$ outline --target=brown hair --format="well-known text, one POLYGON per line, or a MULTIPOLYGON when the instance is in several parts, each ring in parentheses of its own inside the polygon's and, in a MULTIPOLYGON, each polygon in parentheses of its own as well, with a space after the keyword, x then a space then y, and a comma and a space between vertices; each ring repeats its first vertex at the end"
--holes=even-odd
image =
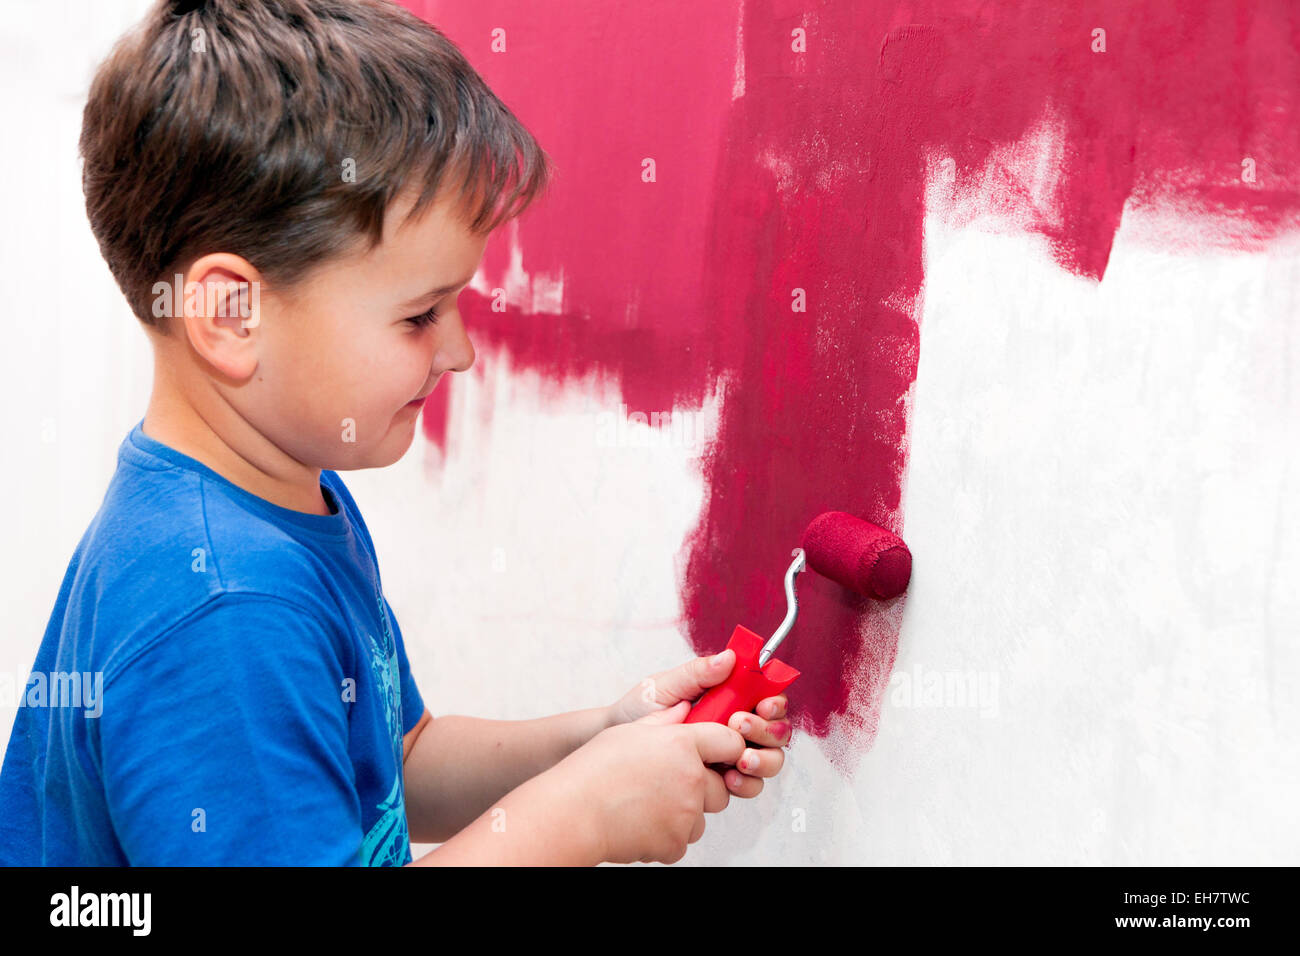
POLYGON ((152 288, 208 252, 229 251, 247 258, 270 284, 287 288, 332 257, 354 251, 362 235, 372 250, 382 239, 385 210, 400 192, 423 185, 409 216, 417 216, 445 185, 459 185, 454 207, 472 232, 484 234, 523 212, 551 179, 550 158, 442 32, 399 5, 376 0, 162 0, 113 49, 95 75, 84 111, 80 145, 87 216, 102 253, 135 315, 146 325, 167 329, 151 310, 152 288), (355 182, 344 176, 348 160, 354 162, 355 182))

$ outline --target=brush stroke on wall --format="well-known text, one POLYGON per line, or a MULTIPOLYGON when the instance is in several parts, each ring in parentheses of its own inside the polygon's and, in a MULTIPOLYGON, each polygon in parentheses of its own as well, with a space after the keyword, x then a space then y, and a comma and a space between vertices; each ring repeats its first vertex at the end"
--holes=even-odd
MULTIPOLYGON (((489 245, 484 271, 505 280, 510 310, 494 313, 488 298, 466 293, 461 308, 477 346, 509 351, 513 363, 562 384, 596 372, 617 381, 628 408, 649 413, 696 406, 722 383, 718 439, 703 460, 708 499, 681 557, 683 630, 696 653, 717 651, 738 622, 762 630, 784 612, 781 576, 806 522, 824 510, 848 510, 907 537, 901 500, 908 459, 907 425, 918 352, 926 178, 939 175, 951 195, 974 194, 1019 228, 1044 236, 1060 269, 1104 283, 1112 243, 1125 207, 1163 207, 1196 221, 1206 247, 1256 249, 1300 223, 1300 8, 1289 2, 1119 0, 1078 4, 767 2, 619 4, 582 0, 557 4, 405 2, 449 35, 550 152, 559 174, 547 199, 489 245), (505 53, 490 49, 495 29, 504 30, 505 53), (642 181, 645 159, 654 160, 654 182, 642 181)), ((803 673, 791 696, 796 727, 820 736, 839 734, 858 752, 870 746, 897 646, 904 595, 884 607, 858 598, 813 575, 803 575, 798 629, 780 656, 803 673)), ((431 396, 422 424, 429 441, 443 441, 448 397, 445 386, 431 396)))

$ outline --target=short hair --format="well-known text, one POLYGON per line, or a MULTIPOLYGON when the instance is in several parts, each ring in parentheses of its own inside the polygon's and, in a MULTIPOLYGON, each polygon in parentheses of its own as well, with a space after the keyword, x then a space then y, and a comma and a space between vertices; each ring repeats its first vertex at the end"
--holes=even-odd
POLYGON ((79 140, 87 215, 103 256, 135 315, 146 325, 167 330, 151 310, 152 288, 208 252, 231 251, 250 261, 272 286, 289 287, 327 260, 381 243, 386 210, 399 194, 420 189, 408 216, 415 217, 446 188, 458 188, 452 206, 469 231, 483 235, 523 212, 547 185, 553 172, 549 156, 442 32, 406 9, 382 0, 162 0, 114 46, 92 79, 79 140))

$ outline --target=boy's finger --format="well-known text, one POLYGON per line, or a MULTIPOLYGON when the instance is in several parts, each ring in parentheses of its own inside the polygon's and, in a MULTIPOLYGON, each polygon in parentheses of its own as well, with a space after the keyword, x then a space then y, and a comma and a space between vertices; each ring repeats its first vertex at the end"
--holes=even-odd
POLYGON ((755 777, 771 777, 776 775, 783 766, 785 754, 781 748, 762 748, 760 749, 746 749, 741 756, 736 765, 736 770, 748 776, 755 777))
POLYGON ((730 790, 723 775, 710 768, 706 785, 706 793, 704 807, 704 811, 710 813, 720 812, 726 808, 729 802, 730 790))
POLYGON ((725 778, 728 791, 733 796, 744 798, 751 798, 757 796, 762 790, 765 783, 762 779, 750 776, 734 769, 726 771, 725 778))
POLYGON ((736 659, 734 649, 726 648, 714 655, 700 656, 685 663, 678 668, 677 673, 672 675, 676 679, 670 687, 671 691, 680 694, 684 693, 692 683, 702 689, 707 689, 723 682, 729 675, 735 664, 736 659))
POLYGON ((787 700, 786 695, 778 695, 773 697, 762 699, 755 708, 754 712, 768 720, 773 720, 786 716, 787 700))
POLYGON ((650 712, 635 721, 636 723, 651 724, 659 724, 682 723, 690 710, 689 706, 683 707, 682 704, 689 704, 689 701, 679 701, 673 706, 650 712))
POLYGON ((744 740, 731 729, 719 723, 708 721, 683 725, 691 733, 701 759, 706 763, 715 763, 733 766, 745 749, 744 740))
POLYGON ((764 747, 782 747, 789 743, 791 724, 788 720, 768 721, 752 713, 737 712, 729 719, 728 726, 740 733, 748 741, 764 747))

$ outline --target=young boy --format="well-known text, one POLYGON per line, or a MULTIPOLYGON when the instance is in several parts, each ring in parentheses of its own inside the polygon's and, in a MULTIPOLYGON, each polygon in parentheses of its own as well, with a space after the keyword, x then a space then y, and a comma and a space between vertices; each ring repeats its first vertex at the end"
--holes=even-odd
POLYGON ((372 0, 162 1, 101 65, 87 99, 81 142, 88 217, 103 254, 155 351, 155 383, 146 413, 121 443, 115 477, 69 565, 19 709, 0 773, 0 863, 60 865, 284 864, 397 865, 411 863, 410 840, 442 844, 416 864, 675 862, 732 795, 751 797, 780 769, 789 733, 782 696, 730 724, 681 724, 692 699, 728 676, 735 654, 695 659, 640 683, 614 704, 525 722, 430 716, 409 671, 401 630, 383 594, 375 550, 357 506, 336 471, 390 465, 411 445, 420 405, 446 372, 468 370, 475 355, 457 309, 457 296, 476 273, 490 231, 521 212, 547 184, 548 157, 442 34, 400 7, 372 0), (66 701, 70 675, 96 688, 96 713, 66 701))

